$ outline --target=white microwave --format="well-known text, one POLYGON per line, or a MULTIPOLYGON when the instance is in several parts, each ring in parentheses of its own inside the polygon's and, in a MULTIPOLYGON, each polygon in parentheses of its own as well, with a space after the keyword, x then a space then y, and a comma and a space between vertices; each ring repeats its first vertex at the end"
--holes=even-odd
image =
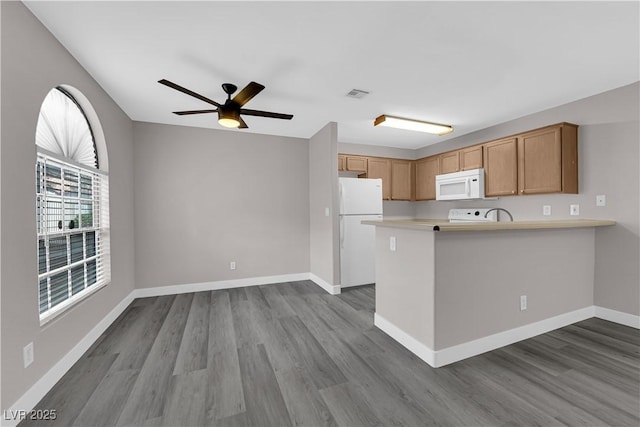
POLYGON ((436 200, 457 200, 480 199, 484 199, 484 168, 469 170, 459 172, 437 175, 436 178, 436 200))

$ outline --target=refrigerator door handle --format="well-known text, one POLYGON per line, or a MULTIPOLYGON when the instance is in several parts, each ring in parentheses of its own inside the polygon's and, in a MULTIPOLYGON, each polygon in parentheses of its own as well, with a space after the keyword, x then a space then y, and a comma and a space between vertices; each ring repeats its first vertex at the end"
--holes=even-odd
POLYGON ((340 215, 340 220, 339 224, 340 228, 340 248, 343 249, 344 247, 344 216, 342 215, 340 215))

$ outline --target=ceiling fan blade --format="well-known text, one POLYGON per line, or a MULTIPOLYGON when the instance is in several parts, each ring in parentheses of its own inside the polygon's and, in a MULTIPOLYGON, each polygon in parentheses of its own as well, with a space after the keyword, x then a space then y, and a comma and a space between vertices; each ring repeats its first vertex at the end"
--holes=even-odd
POLYGON ((240 113, 245 115, 266 117, 290 120, 294 117, 290 114, 284 114, 264 111, 256 110, 244 109, 240 109, 240 113))
POLYGON ((183 87, 165 79, 163 79, 158 81, 158 83, 162 84, 184 93, 191 96, 218 107, 220 106, 220 104, 210 99, 183 87))
POLYGON ((179 115, 186 115, 199 114, 210 113, 214 113, 218 111, 217 109, 212 109, 210 110, 199 110, 183 111, 179 111, 173 112, 174 114, 179 115))
POLYGON ((240 126, 239 124, 238 128, 248 128, 248 126, 244 120, 240 117, 239 118, 240 126))
POLYGON ((232 100, 236 103, 241 107, 244 105, 255 96, 262 91, 266 87, 258 83, 252 81, 239 92, 232 100))

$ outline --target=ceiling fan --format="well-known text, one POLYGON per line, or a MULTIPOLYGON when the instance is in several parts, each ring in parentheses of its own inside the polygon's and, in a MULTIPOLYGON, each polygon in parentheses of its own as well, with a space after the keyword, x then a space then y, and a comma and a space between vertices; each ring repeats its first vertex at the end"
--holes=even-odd
POLYGON ((240 115, 244 115, 265 117, 290 120, 294 117, 290 114, 284 114, 265 111, 246 109, 242 107, 266 87, 253 81, 246 86, 232 99, 231 95, 236 92, 237 86, 230 83, 225 83, 221 85, 228 97, 224 104, 219 103, 206 97, 181 86, 165 79, 162 79, 157 82, 162 84, 208 103, 217 107, 216 109, 181 111, 174 112, 174 114, 181 115, 201 114, 210 113, 218 113, 218 122, 223 126, 233 128, 249 128, 240 115))

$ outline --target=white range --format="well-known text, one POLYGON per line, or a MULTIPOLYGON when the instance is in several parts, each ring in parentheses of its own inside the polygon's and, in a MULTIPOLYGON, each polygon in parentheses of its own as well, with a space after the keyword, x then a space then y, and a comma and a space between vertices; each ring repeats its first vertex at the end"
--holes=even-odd
POLYGON ((456 208, 454 209, 450 209, 448 217, 449 222, 497 222, 497 211, 493 208, 456 208))

